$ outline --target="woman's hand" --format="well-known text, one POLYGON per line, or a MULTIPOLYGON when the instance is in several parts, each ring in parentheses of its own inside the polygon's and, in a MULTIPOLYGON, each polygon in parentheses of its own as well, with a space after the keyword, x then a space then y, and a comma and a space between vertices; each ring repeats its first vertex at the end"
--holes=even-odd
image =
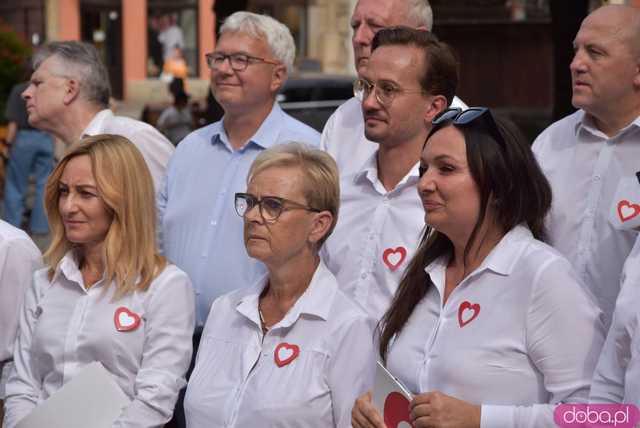
POLYGON ((372 397, 371 390, 358 398, 354 404, 352 411, 352 424, 353 428, 386 428, 382 417, 372 403, 372 397))
POLYGON ((415 396, 411 403, 411 416, 412 422, 415 428, 479 428, 481 420, 481 406, 474 405, 442 393, 437 391, 433 391, 415 396))

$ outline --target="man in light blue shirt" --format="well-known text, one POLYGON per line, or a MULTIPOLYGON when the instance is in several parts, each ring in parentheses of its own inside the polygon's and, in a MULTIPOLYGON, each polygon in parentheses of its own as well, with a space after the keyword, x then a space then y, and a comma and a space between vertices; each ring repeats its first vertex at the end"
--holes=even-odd
POLYGON ((164 182, 158 194, 159 227, 162 251, 166 257, 188 273, 196 291, 197 326, 201 327, 205 323, 212 301, 224 293, 252 284, 265 270, 262 264, 248 257, 243 243, 243 221, 234 211, 234 193, 246 191, 246 177, 251 164, 260 151, 289 140, 319 146, 319 133, 283 112, 275 101, 277 93, 285 82, 295 56, 295 48, 293 39, 287 27, 272 18, 245 12, 238 12, 225 19, 215 51, 206 57, 211 71, 212 92, 226 113, 222 120, 193 132, 180 143, 169 164, 164 182))

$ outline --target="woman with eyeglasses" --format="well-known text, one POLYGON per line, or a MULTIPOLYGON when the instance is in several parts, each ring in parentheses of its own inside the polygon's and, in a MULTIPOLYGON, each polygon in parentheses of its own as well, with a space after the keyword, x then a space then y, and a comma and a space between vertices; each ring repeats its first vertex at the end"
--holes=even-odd
MULTIPOLYGON (((554 427, 554 408, 557 403, 586 402, 591 378, 604 337, 599 311, 581 286, 568 261, 543 242, 543 222, 551 202, 551 190, 530 149, 511 128, 494 119, 487 108, 471 108, 467 110, 449 109, 435 119, 422 153, 418 189, 425 211, 426 230, 420 245, 380 326, 379 352, 388 369, 414 394, 406 419, 416 427, 554 427)), ((389 415, 380 415, 372 405, 370 392, 356 400, 352 415, 353 426, 382 428, 390 422, 389 415)))
MULTIPOLYGON (((191 359, 195 309, 193 290, 188 276, 157 253, 155 237, 155 212, 153 180, 141 153, 129 140, 120 136, 104 134, 85 138, 69 148, 49 177, 45 192, 45 206, 53 240, 44 257, 47 267, 35 273, 32 286, 25 296, 14 355, 14 368, 7 383, 4 428, 13 428, 37 407, 94 362, 100 362, 130 401, 110 427, 117 428, 144 428, 161 427, 170 420, 180 389, 186 385, 185 374, 191 359)), ((91 391, 97 406, 102 404, 102 390, 91 391)), ((85 421, 85 427, 97 426, 91 421, 85 421)))
POLYGON ((268 273, 249 288, 222 296, 213 302, 202 336, 194 370, 189 382, 185 399, 186 420, 189 428, 220 427, 349 427, 352 402, 372 386, 375 355, 373 348, 373 322, 339 290, 336 279, 319 259, 319 249, 335 227, 339 204, 339 180, 335 161, 326 153, 293 142, 266 150, 257 157, 249 170, 246 193, 235 194, 235 209, 244 220, 244 241, 248 255, 265 263, 268 273))

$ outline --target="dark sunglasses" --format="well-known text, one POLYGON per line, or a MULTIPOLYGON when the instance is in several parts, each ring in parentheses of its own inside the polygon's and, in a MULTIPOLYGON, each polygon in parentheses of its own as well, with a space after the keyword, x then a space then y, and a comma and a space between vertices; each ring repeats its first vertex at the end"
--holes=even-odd
MULTIPOLYGON (((438 130, 442 127, 450 123, 454 125, 463 127, 479 119, 484 123, 487 130, 491 135, 503 148, 507 146, 503 135, 494 118, 489 108, 485 107, 470 107, 465 110, 458 108, 448 108, 435 117, 432 121, 433 126, 424 143, 438 130)), ((426 170, 423 166, 419 166, 419 176, 422 177, 426 170)))

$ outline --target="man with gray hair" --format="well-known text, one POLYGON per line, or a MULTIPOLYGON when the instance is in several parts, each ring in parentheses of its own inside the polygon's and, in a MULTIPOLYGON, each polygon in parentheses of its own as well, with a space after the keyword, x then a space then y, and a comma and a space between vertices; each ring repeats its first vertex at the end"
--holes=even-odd
POLYGON ((35 53, 33 60, 34 71, 29 85, 22 95, 25 100, 30 124, 35 127, 50 132, 66 144, 71 144, 79 140, 83 135, 112 134, 121 135, 129 139, 141 152, 151 172, 157 190, 165 171, 168 161, 174 150, 173 145, 160 133, 150 125, 130 118, 116 116, 108 109, 111 92, 108 73, 95 47, 87 43, 74 41, 64 41, 47 43, 35 53))
POLYGON ((211 72, 211 88, 216 99, 225 111, 221 120, 192 132, 178 146, 168 166, 167 173, 157 199, 161 247, 165 255, 188 274, 192 281, 196 294, 196 318, 198 327, 202 328, 214 299, 241 286, 255 282, 266 270, 262 264, 248 257, 243 242, 243 222, 234 210, 234 194, 246 189, 246 177, 251 164, 260 152, 280 143, 295 141, 318 146, 320 134, 283 112, 276 102, 276 95, 286 80, 295 56, 295 45, 289 29, 271 17, 245 12, 236 12, 226 19, 220 29, 220 36, 214 51, 206 56, 211 72))
MULTIPOLYGON (((351 27, 353 31, 352 42, 355 65, 358 77, 362 77, 362 73, 366 70, 371 53, 372 41, 376 33, 383 28, 401 26, 430 31, 433 25, 433 16, 431 7, 428 0, 358 0, 354 9, 351 19, 351 27)), ((331 154, 337 162, 341 176, 357 172, 373 154, 379 145, 365 138, 363 114, 361 102, 355 96, 339 107, 329 119, 323 131, 321 141, 321 148, 331 154)), ((452 106, 466 108, 465 104, 455 96, 452 106)))

